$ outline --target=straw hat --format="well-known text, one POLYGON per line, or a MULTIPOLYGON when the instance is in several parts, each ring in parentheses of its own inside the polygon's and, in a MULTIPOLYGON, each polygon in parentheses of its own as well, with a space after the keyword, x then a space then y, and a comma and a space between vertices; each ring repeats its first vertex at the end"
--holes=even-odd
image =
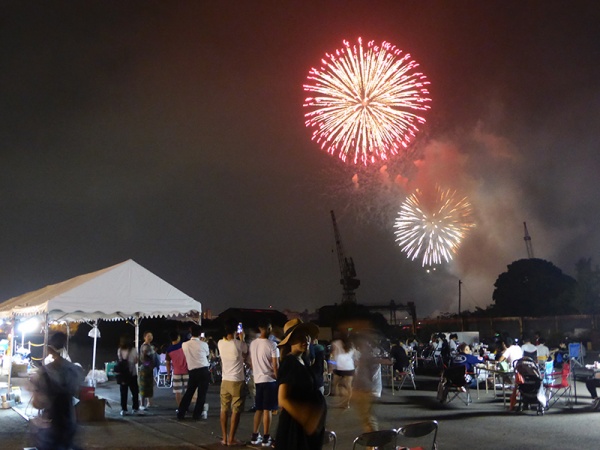
POLYGON ((305 332, 313 339, 318 336, 319 330, 318 326, 312 323, 305 323, 299 319, 292 319, 285 323, 283 330, 284 330, 284 335, 280 342, 277 346, 282 346, 288 343, 293 334, 297 332, 305 332))

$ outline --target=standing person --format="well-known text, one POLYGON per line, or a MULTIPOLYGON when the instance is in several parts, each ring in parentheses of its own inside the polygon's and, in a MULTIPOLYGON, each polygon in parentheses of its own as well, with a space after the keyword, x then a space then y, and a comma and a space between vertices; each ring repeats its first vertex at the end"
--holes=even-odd
POLYGON ((325 362, 325 350, 324 346, 320 344, 317 338, 313 338, 309 348, 310 360, 310 366, 311 370, 315 376, 320 392, 324 395, 324 374, 326 369, 325 362))
POLYGON ((128 414, 127 405, 127 399, 128 391, 131 391, 132 399, 132 409, 134 414, 138 414, 140 409, 139 400, 139 390, 136 372, 138 361, 138 354, 131 341, 125 336, 121 336, 119 348, 117 352, 118 363, 120 367, 120 371, 117 375, 117 379, 120 389, 121 415, 124 416, 128 414))
POLYGON ((143 410, 152 406, 151 399, 153 397, 154 377, 155 355, 155 350, 151 343, 153 339, 153 335, 150 331, 146 331, 143 336, 145 342, 141 345, 139 358, 140 362, 140 366, 138 378, 141 401, 140 409, 143 410))
POLYGON ((32 403, 35 408, 41 410, 41 414, 31 422, 37 449, 44 450, 69 450, 74 448, 74 438, 77 430, 73 398, 83 380, 83 373, 79 367, 61 357, 61 352, 66 344, 67 336, 60 331, 49 338, 47 349, 49 354, 48 362, 35 373, 31 380, 33 391, 32 403))
POLYGON ((323 443, 327 406, 324 396, 319 390, 314 375, 308 366, 307 352, 311 338, 316 338, 318 334, 318 327, 311 323, 304 323, 298 319, 294 319, 287 322, 284 327, 284 336, 279 345, 281 352, 282 359, 278 375, 278 402, 282 410, 279 420, 275 443, 277 450, 321 450, 323 443))
POLYGON ((171 343, 166 350, 166 356, 165 358, 167 374, 172 377, 173 392, 175 396, 178 409, 183 395, 183 393, 187 387, 189 375, 188 374, 188 368, 185 355, 182 348, 181 337, 177 331, 172 331, 169 335, 171 343))
POLYGON ((243 328, 238 334, 236 322, 229 320, 225 325, 225 337, 218 342, 218 350, 221 358, 222 372, 222 378, 220 390, 221 407, 220 416, 220 420, 222 435, 221 445, 238 445, 242 443, 235 438, 235 436, 239 423, 240 415, 243 410, 244 404, 244 400, 243 389, 245 381, 244 362, 248 352, 247 346, 244 340, 244 335, 243 328), (229 433, 227 429, 229 412, 231 411, 231 419, 229 433))
POLYGON ((269 339, 272 328, 271 323, 267 320, 263 320, 259 325, 259 329, 260 333, 259 337, 251 342, 249 349, 254 380, 256 388, 255 401, 255 406, 256 410, 254 415, 253 428, 251 439, 252 444, 262 444, 263 447, 268 447, 273 444, 273 440, 270 435, 270 427, 272 419, 272 411, 278 410, 277 395, 277 377, 279 353, 276 343, 269 339), (263 424, 263 436, 261 437, 259 431, 261 420, 263 424))
POLYGON ((373 343, 374 335, 370 332, 363 332, 358 336, 357 343, 357 351, 358 355, 356 372, 353 381, 353 396, 355 403, 356 410, 361 421, 364 432, 378 431, 378 424, 373 412, 373 402, 376 395, 375 390, 376 385, 375 381, 379 373, 382 360, 375 355, 375 349, 373 343))
POLYGON ((336 407, 343 408, 349 408, 350 400, 352 393, 352 383, 355 372, 355 350, 348 336, 346 335, 332 342, 331 358, 334 362, 332 390, 333 394, 340 397, 336 403, 336 407))
POLYGON ((210 381, 209 364, 209 357, 210 351, 207 343, 200 339, 201 333, 201 329, 199 325, 195 324, 191 327, 191 339, 181 345, 187 365, 189 378, 187 388, 180 403, 177 415, 177 420, 183 420, 195 393, 198 389, 197 399, 192 416, 194 420, 207 419, 208 405, 205 401, 210 381))

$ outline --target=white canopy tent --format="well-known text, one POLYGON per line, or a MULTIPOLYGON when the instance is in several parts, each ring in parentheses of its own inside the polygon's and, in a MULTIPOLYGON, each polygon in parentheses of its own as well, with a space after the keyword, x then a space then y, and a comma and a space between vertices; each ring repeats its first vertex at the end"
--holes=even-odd
MULTIPOLYGON (((130 319, 134 322, 136 346, 139 347, 139 323, 141 318, 156 317, 166 317, 201 314, 201 304, 130 259, 119 264, 94 272, 86 274, 15 297, 0 304, 0 318, 10 318, 16 321, 20 318, 36 316, 40 317, 45 324, 45 345, 48 337, 48 323, 54 321, 79 322, 88 322, 96 329, 98 320, 121 320, 130 319)), ((94 333, 94 350, 92 366, 95 370, 96 342, 98 332, 94 333)), ((9 369, 9 391, 10 389, 10 367, 9 369)), ((46 344, 43 355, 46 356, 46 344)), ((14 324, 12 337, 14 341, 14 324)), ((14 349, 13 341, 10 349, 14 349)))

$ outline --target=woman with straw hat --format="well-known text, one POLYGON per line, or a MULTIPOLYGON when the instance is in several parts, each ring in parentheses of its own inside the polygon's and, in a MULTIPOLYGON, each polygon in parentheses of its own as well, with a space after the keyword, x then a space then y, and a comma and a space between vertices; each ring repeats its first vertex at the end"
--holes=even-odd
POLYGON ((322 448, 327 407, 325 399, 320 391, 314 375, 309 367, 307 353, 310 341, 318 336, 318 327, 311 323, 304 323, 298 319, 294 319, 287 322, 284 327, 284 335, 279 345, 281 352, 282 359, 278 374, 278 401, 282 411, 279 421, 275 442, 277 450, 318 450, 322 448))

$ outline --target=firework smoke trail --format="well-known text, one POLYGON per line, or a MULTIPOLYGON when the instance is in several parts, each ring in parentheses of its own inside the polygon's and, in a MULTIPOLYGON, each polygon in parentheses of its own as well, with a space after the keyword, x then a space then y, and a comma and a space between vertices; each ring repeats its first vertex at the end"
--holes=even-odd
POLYGON ((418 124, 425 124, 425 119, 416 113, 430 109, 427 86, 428 82, 425 75, 415 70, 418 66, 408 53, 401 57, 402 51, 385 41, 380 46, 370 40, 364 48, 360 37, 356 46, 344 41, 344 47, 322 59, 323 66, 319 69, 311 68, 304 89, 315 96, 306 98, 304 105, 309 111, 305 114, 306 126, 313 129, 312 138, 331 154, 337 154, 345 162, 349 156, 354 164, 360 162, 366 165, 381 160, 386 160, 400 151, 400 147, 406 148, 418 130, 418 124))
POLYGON ((422 191, 418 190, 407 198, 403 203, 394 227, 396 236, 396 240, 408 257, 413 260, 422 254, 422 265, 441 264, 444 259, 447 263, 452 259, 466 233, 475 225, 471 218, 471 205, 465 196, 457 201, 456 191, 441 190, 438 186, 433 204, 429 206, 422 191))

